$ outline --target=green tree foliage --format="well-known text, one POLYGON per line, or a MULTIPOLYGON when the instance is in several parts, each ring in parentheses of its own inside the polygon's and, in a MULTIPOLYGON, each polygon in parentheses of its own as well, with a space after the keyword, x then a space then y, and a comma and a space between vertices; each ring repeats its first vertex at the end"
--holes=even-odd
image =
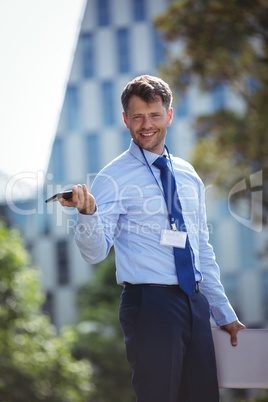
POLYGON ((106 260, 98 265, 93 279, 81 289, 78 299, 79 321, 77 328, 79 338, 74 351, 74 355, 78 358, 87 358, 92 362, 93 366, 92 383, 94 388, 92 397, 89 401, 96 402, 116 402, 120 401, 129 402, 134 402, 135 400, 131 385, 131 371, 127 363, 123 336, 118 317, 118 312, 122 287, 117 285, 115 279, 115 271, 114 254, 112 250, 106 260))
POLYGON ((262 169, 264 173, 264 180, 265 184, 264 198, 266 209, 268 204, 267 181, 268 149, 268 114, 266 110, 268 102, 268 0, 183 0, 172 3, 165 14, 157 18, 156 25, 163 33, 166 40, 172 42, 181 40, 183 44, 179 52, 170 54, 168 63, 163 69, 164 76, 179 93, 187 89, 190 84, 197 83, 202 90, 210 90, 222 86, 233 90, 243 103, 243 112, 236 112, 227 107, 211 115, 201 116, 196 120, 196 127, 199 140, 194 151, 193 162, 197 169, 208 180, 228 189, 236 182, 247 175, 262 169))
POLYGON ((61 402, 85 402, 89 394, 90 367, 88 362, 75 360, 71 354, 71 346, 74 341, 74 333, 70 330, 66 330, 62 336, 58 336, 54 327, 47 316, 41 313, 41 306, 44 301, 44 297, 40 289, 39 270, 29 266, 29 258, 22 244, 21 239, 17 231, 13 229, 9 230, 0 222, 0 357, 0 401, 5 402, 33 402, 38 401, 61 402))

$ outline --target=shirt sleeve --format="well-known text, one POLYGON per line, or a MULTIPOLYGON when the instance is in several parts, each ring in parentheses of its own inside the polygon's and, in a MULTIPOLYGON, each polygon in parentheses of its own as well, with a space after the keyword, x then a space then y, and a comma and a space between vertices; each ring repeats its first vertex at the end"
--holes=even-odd
POLYGON ((75 241, 84 259, 91 264, 95 264, 100 262, 106 258, 114 242, 114 238, 117 227, 117 223, 122 212, 122 203, 118 202, 115 183, 105 175, 98 175, 92 186, 91 192, 96 201, 96 212, 92 215, 85 215, 78 213, 75 237, 75 241))
POLYGON ((237 317, 226 295, 222 284, 220 280, 220 270, 215 258, 215 255, 212 247, 209 243, 209 234, 207 224, 205 201, 205 193, 203 184, 201 181, 200 190, 200 197, 199 206, 200 210, 199 215, 200 222, 199 231, 199 254, 200 264, 203 280, 200 284, 200 289, 207 299, 209 303, 211 316, 217 325, 220 326, 236 321, 237 317))
POLYGON ((108 254, 113 243, 112 237, 106 236, 104 235, 103 226, 102 222, 97 211, 92 215, 85 215, 78 213, 76 230, 75 235, 75 241, 80 251, 83 258, 88 262, 92 264, 95 264, 105 259, 108 254))

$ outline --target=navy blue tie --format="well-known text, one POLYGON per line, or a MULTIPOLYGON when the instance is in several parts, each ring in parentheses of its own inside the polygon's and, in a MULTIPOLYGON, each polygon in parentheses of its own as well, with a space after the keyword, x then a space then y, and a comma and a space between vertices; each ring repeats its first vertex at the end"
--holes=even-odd
MULTIPOLYGON (((172 213, 174 213, 174 217, 177 229, 180 231, 186 231, 184 220, 182 214, 182 210, 180 201, 176 191, 175 179, 167 164, 167 158, 163 157, 160 157, 152 164, 160 169, 161 179, 164 191, 165 197, 170 219, 172 218, 172 213)), ((184 292, 190 296, 193 292, 196 286, 192 259, 193 255, 187 234, 185 248, 174 247, 175 265, 180 287, 184 292)))

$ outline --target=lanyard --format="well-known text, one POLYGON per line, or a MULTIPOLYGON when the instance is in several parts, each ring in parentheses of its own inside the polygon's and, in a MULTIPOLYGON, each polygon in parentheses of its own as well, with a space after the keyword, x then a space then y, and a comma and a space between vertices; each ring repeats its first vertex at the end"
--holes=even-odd
MULTIPOLYGON (((169 215, 170 222, 172 230, 176 231, 177 229, 175 223, 175 202, 173 201, 172 207, 172 211, 169 211, 168 205, 168 201, 166 196, 159 184, 147 159, 142 148, 140 147, 139 147, 146 163, 160 190, 165 200, 167 207, 169 215)), ((169 151, 166 145, 165 144, 165 148, 167 152, 171 167, 175 183, 175 189, 174 196, 174 198, 176 193, 177 195, 177 188, 176 183, 173 166, 171 160, 169 151)))

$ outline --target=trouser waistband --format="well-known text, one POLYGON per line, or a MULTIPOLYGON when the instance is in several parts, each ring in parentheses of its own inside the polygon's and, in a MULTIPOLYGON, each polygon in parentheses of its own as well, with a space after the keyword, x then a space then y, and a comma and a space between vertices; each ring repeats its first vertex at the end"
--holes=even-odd
MULTIPOLYGON (((132 284, 128 282, 124 282, 123 284, 125 288, 129 288, 135 286, 143 286, 156 287, 160 287, 172 289, 181 289, 179 285, 158 284, 151 283, 147 284, 132 284)), ((199 290, 199 282, 196 282, 196 287, 194 291, 197 293, 199 290)))

